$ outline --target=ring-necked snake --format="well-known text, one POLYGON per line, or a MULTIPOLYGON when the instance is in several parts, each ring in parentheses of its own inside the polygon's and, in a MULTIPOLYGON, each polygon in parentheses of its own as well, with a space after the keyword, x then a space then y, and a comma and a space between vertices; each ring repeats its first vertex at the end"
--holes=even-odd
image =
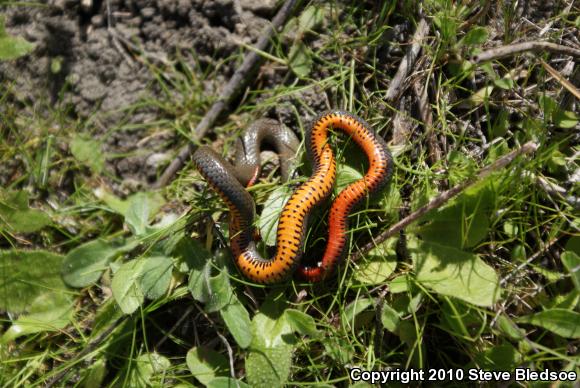
MULTIPOLYGON (((383 139, 375 134, 366 122, 353 114, 341 111, 332 111, 319 115, 305 135, 306 150, 313 163, 313 173, 308 180, 297 188, 284 206, 278 223, 276 253, 272 259, 263 259, 258 252, 254 238, 255 203, 242 184, 252 183, 259 172, 259 138, 265 139, 267 128, 270 134, 267 140, 273 144, 282 159, 283 155, 280 150, 286 147, 291 150, 297 143, 296 138, 282 140, 281 136, 275 134, 283 130, 281 125, 274 121, 259 121, 247 131, 255 132, 254 140, 242 140, 239 144, 237 161, 245 160, 243 171, 238 171, 213 150, 205 146, 199 147, 193 156, 194 163, 201 174, 227 205, 230 211, 230 244, 237 266, 246 277, 258 283, 272 283, 280 281, 292 273, 301 261, 308 217, 313 208, 329 196, 336 179, 336 161, 327 137, 329 128, 339 129, 346 134, 365 152, 370 165, 364 177, 343 189, 332 204, 329 217, 329 235, 324 255, 315 267, 302 266, 298 268, 299 275, 308 281, 320 281, 331 273, 344 255, 348 239, 348 214, 366 196, 379 190, 389 181, 392 171, 392 158, 383 139), (251 155, 245 152, 252 149, 251 155)), ((287 178, 290 171, 286 168, 281 171, 287 178)))

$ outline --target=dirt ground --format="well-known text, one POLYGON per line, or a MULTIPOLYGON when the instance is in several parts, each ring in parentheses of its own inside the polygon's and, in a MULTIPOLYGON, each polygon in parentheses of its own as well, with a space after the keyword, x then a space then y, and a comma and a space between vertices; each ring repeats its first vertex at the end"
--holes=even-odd
MULTIPOLYGON (((37 46, 31 54, 12 62, 0 62, 0 82, 11 84, 16 105, 24 112, 36 112, 53 105, 81 123, 90 122, 90 136, 102 136, 106 153, 127 156, 107 159, 107 170, 129 186, 129 192, 153 182, 180 146, 180 135, 168 129, 149 138, 143 127, 166 114, 150 103, 142 104, 143 99, 159 98, 164 93, 155 78, 163 73, 163 69, 179 70, 185 66, 210 75, 202 80, 202 93, 207 99, 216 95, 235 70, 245 52, 242 44, 253 44, 276 11, 276 0, 49 0, 46 6, 9 6, 2 10, 8 33, 23 37, 37 46)), ((305 106, 321 111, 328 107, 328 98, 314 89, 308 89, 299 97, 284 97, 266 114, 293 126, 296 112, 308 116, 305 106)), ((395 20, 376 56, 386 73, 393 74, 404 50, 399 44, 408 41, 414 28, 407 20, 395 20)), ((519 13, 530 20, 548 18, 557 11, 550 2, 524 1, 518 9, 519 13)), ((280 71, 264 65, 259 74, 259 81, 252 85, 265 91, 285 82, 287 69, 280 71)), ((321 80, 329 75, 327 67, 315 66, 310 77, 321 80)), ((307 43, 313 49, 322 43, 311 37, 307 43)), ((500 33, 504 27, 500 23, 493 27, 500 33)), ((330 62, 334 53, 330 52, 325 55, 330 62)))

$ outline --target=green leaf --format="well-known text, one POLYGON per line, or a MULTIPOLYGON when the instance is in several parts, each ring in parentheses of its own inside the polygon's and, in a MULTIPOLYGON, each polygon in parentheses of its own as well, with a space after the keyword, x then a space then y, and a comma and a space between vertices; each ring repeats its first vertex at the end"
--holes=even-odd
POLYGON ((193 376, 202 384, 207 386, 214 379, 219 376, 229 376, 229 369, 228 360, 223 355, 208 348, 200 347, 194 347, 188 351, 186 358, 186 362, 189 369, 193 376))
POLYGON ((361 263, 355 274, 355 279, 364 284, 371 285, 384 284, 394 271, 397 265, 397 259, 393 244, 392 244, 394 240, 387 240, 387 242, 381 244, 372 249, 368 254, 369 259, 366 261, 361 263))
POLYGON ((134 361, 136 365, 134 368, 128 368, 130 376, 126 381, 129 381, 128 387, 147 387, 152 385, 152 378, 156 375, 162 376, 171 366, 171 363, 169 359, 155 352, 142 354, 134 361))
POLYGON ((416 227, 416 232, 428 241, 457 248, 473 247, 487 235, 489 224, 489 218, 496 195, 492 185, 485 183, 479 184, 467 190, 460 196, 452 201, 444 208, 433 211, 421 218, 428 223, 416 227))
POLYGON ((163 256, 146 257, 142 270, 142 275, 139 279, 139 285, 146 297, 153 300, 159 298, 164 295, 167 291, 171 282, 173 265, 173 261, 171 258, 163 256))
POLYGON ((211 381, 205 386, 208 388, 251 388, 250 385, 238 380, 233 379, 230 377, 217 377, 211 381))
POLYGON ((30 307, 30 313, 19 317, 3 335, 1 341, 2 343, 6 343, 15 339, 21 336, 35 333, 60 330, 67 326, 72 319, 73 315, 73 311, 71 298, 67 294, 49 293, 43 293, 35 300, 30 307))
POLYGON ((131 314, 141 306, 144 301, 144 293, 139 284, 142 274, 142 270, 145 264, 146 260, 142 259, 135 259, 122 264, 118 271, 114 274, 111 286, 113 295, 118 305, 125 314, 131 314))
POLYGON ((262 239, 269 246, 274 246, 276 242, 278 221, 283 207, 286 203, 294 191, 291 187, 284 185, 285 186, 280 186, 273 190, 265 202, 263 210, 258 221, 258 225, 262 239))
POLYGON ((140 192, 133 195, 127 199, 127 209, 125 214, 125 221, 134 235, 140 236, 146 234, 149 222, 149 218, 158 211, 163 204, 163 198, 158 193, 144 192, 140 192))
POLYGON ((19 314, 28 310, 30 306, 39 296, 44 295, 52 296, 60 294, 66 291, 66 287, 63 283, 60 274, 61 265, 63 260, 63 256, 45 251, 27 251, 12 250, 8 251, 0 251, 0 309, 15 314, 19 314))
POLYGON ((572 281, 579 292, 580 290, 580 257, 575 253, 571 251, 566 251, 561 255, 561 259, 566 269, 567 269, 571 276, 572 281))
POLYGON ((518 322, 531 324, 546 329, 563 337, 568 338, 580 338, 580 313, 573 311, 557 308, 547 310, 534 314, 518 318, 518 322))
POLYGON ((291 48, 289 53, 288 60, 288 65, 297 77, 303 78, 309 75, 311 70, 312 64, 312 54, 310 50, 302 40, 299 40, 294 43, 291 48))
POLYGON ((342 313, 342 323, 344 327, 349 329, 356 326, 356 319, 359 314, 366 310, 373 305, 373 300, 368 298, 359 298, 348 304, 342 313))
POLYGON ((519 341, 525 338, 525 331, 517 326, 509 317, 502 313, 499 316, 497 320, 497 326, 500 331, 508 338, 513 341, 519 341))
POLYGON ((286 340, 293 331, 292 327, 284 314, 277 317, 271 317, 263 313, 257 313, 252 320, 253 338, 252 347, 257 348, 272 348, 287 344, 286 340))
POLYGON ((214 312, 224 308, 227 305, 238 299, 236 299, 231 287, 228 274, 226 270, 223 270, 216 276, 209 278, 209 299, 207 302, 205 309, 208 312, 214 312))
POLYGON ((479 306, 491 306, 498 300, 501 290, 496 272, 476 255, 451 247, 429 242, 424 242, 414 247, 409 247, 416 274, 416 280, 424 286, 431 289, 440 294, 457 298, 479 306))
POLYGON ((389 291, 394 294, 406 292, 410 290, 410 283, 409 285, 410 280, 408 275, 404 274, 397 277, 392 280, 393 281, 388 282, 389 286, 389 291))
POLYGON ((566 111, 558 109, 552 114, 552 119, 555 125, 560 128, 567 129, 573 128, 577 125, 580 120, 580 117, 571 111, 566 111))
POLYGON ((488 33, 486 28, 477 26, 471 29, 461 40, 459 44, 467 46, 473 46, 480 45, 486 42, 488 37, 488 33))
POLYGON ((81 370, 81 378, 80 385, 86 388, 99 387, 103 386, 103 382, 107 372, 106 363, 106 358, 98 358, 97 360, 93 361, 91 365, 86 369, 81 370))
POLYGON ((236 297, 234 301, 229 303, 222 309, 220 309, 220 314, 226 325, 230 333, 234 338, 239 346, 243 349, 247 348, 251 343, 253 338, 252 327, 249 314, 244 306, 243 306, 236 297))
POLYGON ((12 60, 20 57, 25 55, 29 53, 35 48, 34 44, 29 42, 22 38, 8 35, 5 29, 4 20, 1 14, 0 16, 0 60, 12 60))
POLYGON ((298 28, 300 32, 304 32, 310 30, 312 30, 323 23, 325 19, 324 19, 327 12, 327 9, 317 4, 309 6, 301 12, 298 18, 298 28))
POLYGON ((25 191, 6 191, 0 190, 0 231, 5 230, 16 233, 31 233, 37 231, 50 224, 51 220, 47 214, 40 210, 30 209, 28 204, 29 200, 28 195, 25 191))
POLYGON ((346 188, 349 185, 363 178, 363 174, 358 170, 348 165, 344 164, 337 165, 337 174, 335 188, 336 186, 336 192, 340 192, 346 188))
POLYGON ((476 354, 474 362, 477 367, 485 370, 498 371, 514 370, 521 362, 521 355, 511 344, 506 344, 502 345, 496 345, 482 352, 476 354))
POLYGON ((274 347, 268 348, 252 349, 245 362, 246 371, 246 375, 249 385, 255 387, 278 387, 285 384, 290 373, 292 353, 292 345, 279 345, 274 347))
POLYGON ((396 333, 401 319, 399 313, 389 305, 387 303, 383 303, 381 311, 381 322, 384 328, 393 333, 396 333))
POLYGON ((71 250, 66 256, 62 264, 61 271, 62 277, 65 283, 70 287, 81 288, 89 286, 98 281, 110 262, 119 252, 119 251, 108 242, 98 239, 86 243, 71 250))
POLYGON ((286 309, 284 314, 286 315, 286 319, 292 328, 294 330, 303 335, 308 335, 316 338, 319 334, 313 317, 298 310, 294 309, 286 309))
POLYGON ((84 137, 83 135, 78 135, 71 140, 70 146, 71 152, 77 161, 89 167, 94 173, 100 174, 104 168, 105 158, 101 150, 101 143, 96 140, 84 137))

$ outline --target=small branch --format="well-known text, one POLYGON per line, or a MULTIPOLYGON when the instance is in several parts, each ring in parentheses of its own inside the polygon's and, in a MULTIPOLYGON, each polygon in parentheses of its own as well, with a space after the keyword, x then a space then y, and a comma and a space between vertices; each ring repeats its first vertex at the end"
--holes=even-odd
POLYGON ((577 88, 569 81, 550 65, 541 59, 540 58, 540 62, 549 74, 579 100, 580 100, 580 90, 577 88))
POLYGON ((413 89, 418 101, 418 108, 424 128, 427 139, 427 144, 429 148, 429 162, 433 165, 441 159, 441 155, 442 153, 437 141, 432 123, 433 123, 433 113, 428 100, 428 88, 427 84, 423 88, 418 81, 413 83, 413 89))
POLYGON ((472 56, 472 61, 476 63, 480 63, 515 55, 521 53, 530 51, 535 52, 551 52, 556 54, 560 54, 572 56, 580 60, 580 49, 578 49, 549 42, 539 41, 530 41, 493 48, 472 56))
POLYGON ((183 166, 185 162, 196 149, 194 142, 200 140, 213 125, 217 119, 226 109, 229 104, 242 90, 252 79, 249 75, 263 59, 258 51, 265 51, 272 36, 286 21, 292 13, 297 0, 286 0, 272 21, 262 32, 254 50, 247 53, 241 65, 223 89, 219 96, 195 128, 191 141, 186 146, 182 147, 176 157, 166 169, 153 187, 159 188, 165 186, 172 178, 183 166))
POLYGON ((385 97, 387 101, 392 101, 399 95, 405 80, 410 73, 416 61, 426 35, 429 33, 429 26, 425 20, 426 19, 421 19, 418 24, 414 35, 412 39, 413 43, 403 58, 395 75, 391 81, 385 97))
POLYGON ((404 218, 360 249, 360 251, 352 255, 351 260, 355 261, 361 258, 365 254, 390 237, 396 234, 410 224, 417 220, 425 214, 432 210, 440 207, 454 197, 463 192, 466 188, 483 179, 493 172, 505 167, 513 161, 517 156, 534 152, 537 148, 537 144, 531 142, 527 142, 521 147, 503 156, 490 165, 481 169, 477 175, 450 189, 440 194, 425 205, 404 218))

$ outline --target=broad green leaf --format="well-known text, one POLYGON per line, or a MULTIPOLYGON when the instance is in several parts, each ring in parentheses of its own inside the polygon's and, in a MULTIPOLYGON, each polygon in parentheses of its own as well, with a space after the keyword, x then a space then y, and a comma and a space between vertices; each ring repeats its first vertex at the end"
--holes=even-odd
POLYGON ((390 239, 372 249, 367 255, 368 259, 360 264, 355 274, 355 279, 356 279, 363 284, 373 285, 384 284, 394 271, 397 265, 397 259, 395 251, 395 246, 396 240, 390 239))
POLYGON ((28 201, 29 203, 28 193, 24 191, 6 191, 0 190, 0 231, 5 230, 15 233, 31 233, 37 231, 50 224, 51 220, 49 216, 44 211, 29 208, 28 201))
POLYGON ((119 252, 111 243, 99 239, 93 240, 71 250, 66 256, 62 264, 61 271, 62 277, 65 283, 70 287, 81 288, 89 286, 98 281, 110 262, 119 252))
POLYGON ((272 348, 279 346, 286 345, 287 343, 286 339, 293 331, 292 327, 288 321, 286 315, 283 314, 274 318, 260 312, 253 317, 252 322, 253 335, 252 348, 272 348))
POLYGON ((98 174, 101 173, 104 167, 105 159, 104 155, 101 150, 102 144, 98 141, 93 139, 87 138, 83 135, 79 135, 72 139, 70 145, 71 152, 77 161, 88 166, 92 171, 98 174))
POLYGON ((498 371, 514 370, 521 362, 521 355, 511 344, 495 345, 481 353, 476 354, 474 362, 477 367, 485 370, 498 371))
POLYGON ((278 387, 285 384, 290 373, 292 354, 292 345, 278 345, 274 347, 254 349, 252 348, 245 361, 246 375, 249 385, 255 387, 278 387))
POLYGON ((127 379, 129 387, 137 387, 139 388, 157 384, 152 384, 152 378, 156 375, 162 376, 171 366, 170 360, 164 356, 163 356, 158 353, 154 352, 152 353, 146 353, 141 355, 134 361, 136 365, 134 368, 130 368, 130 377, 127 379))
POLYGON ((337 165, 337 174, 335 188, 336 186, 336 192, 339 193, 343 190, 349 185, 363 178, 363 174, 358 170, 348 165, 344 164, 337 165))
POLYGON ((319 334, 313 317, 298 310, 292 309, 286 309, 284 313, 286 315, 286 319, 292 328, 294 330, 303 335, 308 335, 316 338, 319 334))
POLYGON ((26 312, 34 301, 41 295, 53 296, 65 292, 66 288, 60 276, 60 269, 64 257, 47 251, 30 251, 10 250, 8 251, 0 251, 0 310, 6 311, 15 314, 26 312))
POLYGON ((295 75, 301 78, 308 76, 310 73, 312 65, 312 53, 305 43, 301 40, 295 42, 290 49, 288 57, 288 65, 295 75))
POLYGON ((575 253, 571 251, 565 251, 561 256, 562 262, 571 276, 572 281, 579 292, 580 290, 580 257, 575 253))
POLYGON ((388 282, 389 286, 389 292, 394 294, 399 293, 407 292, 410 288, 409 279, 409 277, 406 273, 405 275, 401 275, 393 279, 392 281, 388 282))
POLYGON ((302 11, 298 17, 298 27, 300 32, 304 32, 308 30, 313 30, 324 22, 324 18, 327 12, 326 8, 318 4, 314 4, 307 7, 302 11))
MULTIPOLYGON (((230 333, 234 338, 239 346, 243 349, 247 348, 251 344, 253 337, 252 326, 249 314, 244 306, 243 306, 236 297, 235 300, 227 304, 224 308, 220 309, 220 314, 226 325, 230 333)), ((234 298, 235 294, 233 294, 234 298)))
POLYGON ((98 358, 97 360, 92 362, 88 369, 83 369, 81 372, 81 377, 80 386, 87 388, 99 387, 103 386, 103 382, 107 372, 106 363, 106 358, 98 358))
POLYGON ((359 298, 348 304, 342 313, 342 323, 344 327, 349 329, 356 326, 356 320, 358 315, 373 305, 373 300, 368 298, 359 298))
POLYGON ((489 97, 495 88, 494 85, 489 85, 480 89, 476 92, 470 96, 468 100, 473 107, 476 107, 481 105, 485 103, 489 100, 489 97))
POLYGON ((189 369, 193 376, 202 384, 207 386, 214 379, 219 376, 229 376, 229 367, 228 360, 221 354, 208 348, 198 347, 194 347, 188 351, 186 358, 186 362, 189 369))
POLYGON ((195 300, 204 303, 209 299, 209 281, 211 270, 211 254, 198 240, 194 240, 189 237, 183 237, 177 244, 172 253, 178 260, 177 268, 180 272, 189 274, 188 288, 195 300))
POLYGON ((209 278, 209 298, 205 307, 206 312, 214 312, 223 309, 227 305, 238 299, 236 299, 231 287, 227 271, 224 268, 218 275, 209 278))
POLYGON ((552 118, 554 125, 560 128, 567 129, 573 128, 577 125, 580 120, 580 117, 571 111, 566 111, 558 109, 553 113, 552 118))
POLYGON ((167 291, 171 282, 173 265, 173 261, 171 258, 163 256, 156 256, 152 257, 147 257, 143 266, 139 284, 146 297, 153 300, 159 298, 164 295, 167 291))
POLYGON ((423 242, 409 249, 412 257, 417 281, 426 287, 431 289, 440 294, 457 298, 479 306, 491 306, 498 300, 501 290, 496 272, 476 255, 454 248, 430 242, 423 242))
POLYGON ((35 44, 31 43, 20 37, 12 36, 7 33, 5 29, 4 20, 1 14, 0 16, 0 61, 5 60, 12 60, 20 57, 25 55, 29 53, 35 48, 35 44))
POLYGON ((147 227, 149 223, 149 218, 163 205, 163 199, 158 193, 150 193, 140 192, 133 195, 127 199, 127 209, 125 214, 125 221, 133 233, 138 236, 143 235, 147 232, 147 227))
POLYGON ((580 256, 580 236, 572 236, 568 241, 565 246, 565 250, 570 251, 574 253, 579 256, 580 256))
POLYGON ((285 186, 280 186, 273 190, 266 201, 262 212, 258 221, 258 225, 262 239, 269 246, 274 246, 276 243, 277 228, 279 219, 282 209, 294 191, 291 187, 284 185, 285 186))
POLYGON ((474 46, 483 44, 487 41, 488 33, 486 27, 477 26, 473 28, 461 39, 460 44, 467 46, 474 46))
POLYGON ((513 341, 518 341, 522 340, 525 336, 525 331, 517 326, 509 317, 502 313, 499 316, 497 320, 497 328, 506 336, 513 341))
POLYGON ((206 384, 206 388, 251 388, 250 385, 238 380, 233 379, 230 377, 217 377, 206 384))
POLYGON ((62 329, 68 325, 73 316, 73 311, 71 299, 67 294, 50 293, 40 294, 30 307, 30 313, 20 316, 3 335, 1 342, 6 343, 24 335, 49 331, 57 331, 62 329))
POLYGON ((135 259, 122 264, 118 271, 114 274, 111 286, 113 295, 119 306, 125 314, 131 314, 141 306, 144 301, 144 293, 139 284, 142 276, 142 270, 146 261, 145 259, 135 259))
POLYGON ((381 322, 384 328, 393 333, 396 333, 399 325, 400 320, 400 316, 398 312, 385 302, 381 309, 381 322))
POLYGON ((519 318, 518 322, 531 324, 546 329, 563 337, 568 338, 580 338, 580 313, 573 311, 557 308, 555 308, 519 318))
POLYGON ((445 207, 429 213, 420 220, 428 222, 416 227, 416 232, 430 242, 457 248, 465 248, 474 246, 486 236, 489 226, 489 218, 496 195, 492 185, 484 182, 467 190, 460 196, 452 201, 445 207))

